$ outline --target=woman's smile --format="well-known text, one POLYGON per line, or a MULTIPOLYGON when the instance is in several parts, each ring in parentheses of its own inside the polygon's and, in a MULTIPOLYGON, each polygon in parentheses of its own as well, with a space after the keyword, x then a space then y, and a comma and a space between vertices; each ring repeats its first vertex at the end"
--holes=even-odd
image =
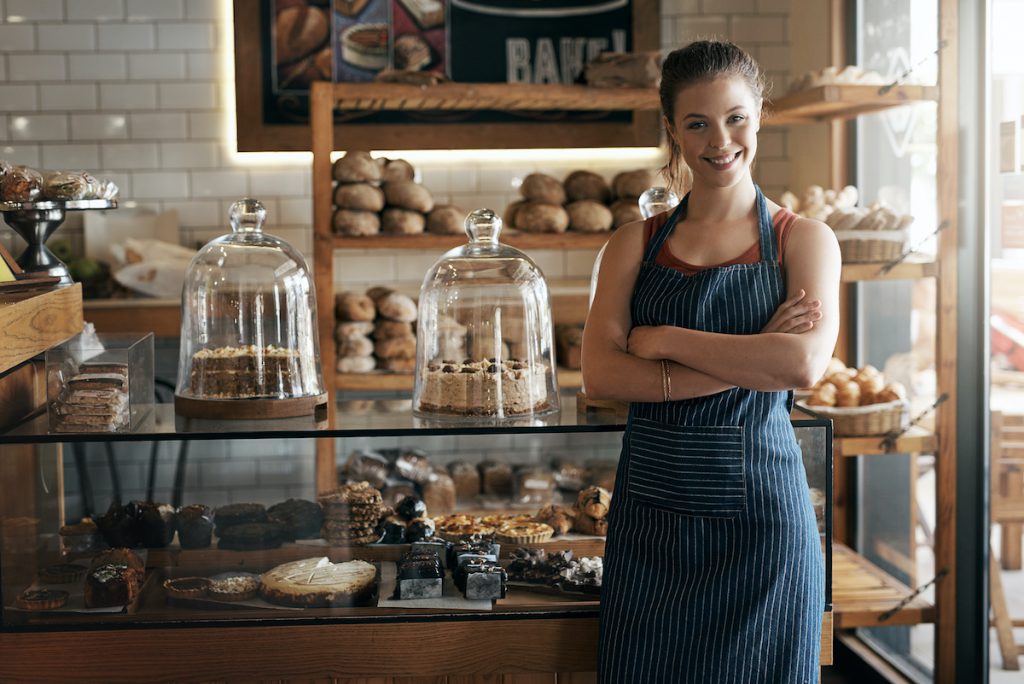
POLYGON ((720 171, 724 171, 732 168, 739 159, 742 153, 742 150, 717 156, 705 156, 701 158, 710 164, 712 168, 720 171))

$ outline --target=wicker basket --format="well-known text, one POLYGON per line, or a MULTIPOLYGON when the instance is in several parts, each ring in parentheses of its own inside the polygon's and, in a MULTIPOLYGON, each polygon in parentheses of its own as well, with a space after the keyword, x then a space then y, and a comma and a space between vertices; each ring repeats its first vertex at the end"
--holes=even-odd
POLYGON ((849 408, 808 405, 804 400, 797 403, 801 408, 833 421, 833 435, 837 437, 850 437, 883 435, 903 427, 908 417, 908 404, 902 400, 849 408))
POLYGON ((895 231, 851 231, 836 231, 835 235, 839 242, 843 263, 861 263, 888 262, 894 260, 903 254, 907 246, 908 234, 905 230, 895 231))

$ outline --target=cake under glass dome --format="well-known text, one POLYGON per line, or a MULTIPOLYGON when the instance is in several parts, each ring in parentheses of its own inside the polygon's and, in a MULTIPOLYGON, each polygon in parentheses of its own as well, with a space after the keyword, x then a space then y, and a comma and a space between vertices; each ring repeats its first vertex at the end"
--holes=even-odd
POLYGON ((549 291, 543 275, 537 265, 524 253, 498 241, 503 221, 489 208, 471 212, 465 224, 469 242, 444 254, 426 273, 419 297, 416 379, 413 406, 416 415, 470 422, 483 422, 548 414, 559 410, 549 291))
POLYGON ((315 286, 304 257, 287 242, 262 232, 267 210, 255 199, 244 199, 234 203, 229 211, 232 232, 210 241, 193 257, 183 287, 179 366, 175 400, 177 413, 200 418, 264 418, 309 415, 326 402, 319 361, 315 286))

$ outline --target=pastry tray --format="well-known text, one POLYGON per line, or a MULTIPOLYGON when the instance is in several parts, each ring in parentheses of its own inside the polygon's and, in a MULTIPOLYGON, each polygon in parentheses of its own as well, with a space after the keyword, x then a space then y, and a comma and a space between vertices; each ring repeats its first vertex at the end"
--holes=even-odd
POLYGON ((26 202, 8 201, 0 201, 0 212, 17 211, 42 211, 58 209, 71 210, 96 210, 117 208, 118 200, 98 199, 66 200, 44 200, 26 202))
POLYGON ((84 602, 84 588, 88 567, 83 565, 84 570, 80 578, 71 583, 58 584, 54 583, 43 583, 37 580, 25 590, 50 589, 56 589, 67 591, 69 596, 65 605, 59 608, 47 609, 21 609, 12 603, 7 609, 23 613, 52 615, 72 613, 79 614, 118 614, 123 613, 132 614, 136 613, 141 597, 149 592, 151 583, 158 580, 159 573, 153 572, 147 572, 142 584, 134 600, 126 605, 112 606, 97 608, 86 608, 84 602))

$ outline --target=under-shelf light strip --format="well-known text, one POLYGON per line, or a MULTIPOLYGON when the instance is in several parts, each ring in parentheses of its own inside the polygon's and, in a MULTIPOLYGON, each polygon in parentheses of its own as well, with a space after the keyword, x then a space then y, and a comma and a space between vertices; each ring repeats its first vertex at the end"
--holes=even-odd
MULTIPOLYGON (((659 147, 609 148, 444 150, 391 150, 373 155, 405 159, 415 164, 436 165, 469 162, 485 167, 505 167, 512 163, 532 162, 536 163, 557 162, 560 167, 589 162, 619 164, 629 163, 660 168, 666 157, 666 151, 659 147)), ((221 89, 224 99, 224 143, 230 164, 240 166, 310 166, 313 155, 309 152, 238 152, 237 147, 236 105, 234 87, 234 55, 230 47, 234 45, 232 0, 220 0, 221 89)), ((342 152, 332 153, 332 160, 342 156, 342 152)))

